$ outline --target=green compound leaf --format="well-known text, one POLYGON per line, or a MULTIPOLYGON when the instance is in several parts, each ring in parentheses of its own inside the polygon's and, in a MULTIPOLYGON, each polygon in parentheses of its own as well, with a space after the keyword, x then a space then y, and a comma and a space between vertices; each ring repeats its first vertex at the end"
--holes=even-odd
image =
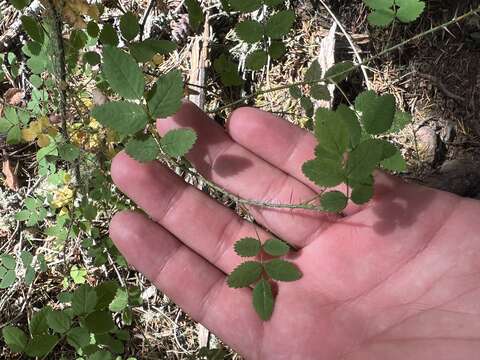
POLYGON ((259 279, 263 271, 262 263, 254 261, 248 261, 241 264, 236 268, 233 271, 228 277, 227 280, 228 285, 232 288, 238 288, 247 287, 259 279))
POLYGON ((239 38, 247 43, 253 44, 259 42, 263 37, 264 32, 262 24, 256 21, 252 20, 246 20, 237 24, 235 28, 236 33, 239 38))
POLYGON ((90 345, 90 334, 88 330, 84 328, 80 327, 75 327, 70 330, 67 334, 67 343, 73 347, 78 351, 78 350, 90 345))
POLYGON ((245 65, 248 69, 253 70, 261 70, 266 64, 268 59, 268 55, 265 51, 261 50, 255 50, 247 56, 245 63, 245 65))
POLYGON ((183 82, 181 73, 177 70, 174 70, 160 77, 157 81, 154 87, 149 94, 148 99, 148 108, 152 116, 156 118, 164 118, 173 115, 180 109, 183 96, 183 82))
POLYGON ((372 9, 382 9, 391 8, 394 4, 394 0, 364 0, 365 5, 372 9))
POLYGON ((326 72, 324 77, 334 83, 339 83, 347 78, 352 71, 355 70, 354 63, 350 61, 344 61, 334 65, 330 68, 326 72))
POLYGON ((322 147, 332 153, 339 155, 343 155, 350 143, 350 135, 348 127, 340 114, 336 112, 323 108, 319 108, 316 113, 315 135, 322 147))
POLYGON ((268 53, 272 59, 276 60, 281 58, 286 52, 287 51, 286 47, 283 42, 279 41, 273 41, 268 50, 268 53))
POLYGON ((365 130, 368 134, 377 135, 386 132, 391 128, 395 114, 395 99, 393 95, 388 94, 381 96, 376 95, 374 91, 366 91, 357 96, 355 103, 355 107, 357 111, 361 112, 361 120, 365 130))
POLYGON ((392 9, 386 8, 384 9, 377 9, 371 12, 368 16, 368 21, 371 25, 381 27, 386 27, 392 23, 395 18, 395 13, 392 9))
POLYGON ((304 81, 309 83, 318 81, 322 79, 322 70, 318 61, 314 60, 307 70, 304 77, 304 81))
POLYGON ((327 86, 323 85, 313 85, 312 87, 311 85, 310 93, 311 97, 317 100, 323 100, 327 101, 331 99, 330 93, 327 86))
POLYGON ((139 105, 125 101, 117 101, 115 102, 111 102, 95 107, 92 111, 92 116, 103 125, 112 129, 123 135, 130 135, 144 129, 147 124, 149 119, 143 107, 139 105))
POLYGON ((128 305, 128 293, 126 289, 118 288, 114 298, 110 304, 108 309, 112 312, 120 312, 124 310, 128 305))
POLYGON ((260 8, 262 4, 262 0, 230 0, 230 4, 233 9, 237 11, 246 12, 244 13, 251 12, 252 12, 259 9, 260 8))
POLYGON ((95 334, 103 334, 107 333, 115 328, 115 325, 113 321, 111 313, 107 311, 94 311, 87 316, 85 320, 85 325, 87 329, 91 332, 95 334))
POLYGON ((185 5, 187 8, 188 13, 189 17, 189 23, 195 32, 199 30, 200 27, 203 23, 205 21, 203 11, 198 0, 186 0, 185 5))
POLYGON ((146 39, 145 41, 132 43, 129 46, 130 53, 137 61, 142 63, 150 61, 156 54, 166 55, 172 52, 177 48, 176 44, 168 40, 146 39))
POLYGON ((165 134, 160 141, 161 147, 165 153, 172 157, 181 157, 187 154, 191 150, 197 139, 197 135, 192 129, 182 128, 172 130, 165 134))
POLYGON ((238 255, 244 257, 251 257, 256 256, 260 253, 261 247, 261 242, 257 239, 249 237, 246 237, 241 239, 234 244, 234 249, 237 254, 238 255))
POLYGON ((409 113, 400 111, 396 111, 393 122, 390 132, 395 133, 397 133, 404 129, 406 126, 412 123, 412 117, 409 113))
POLYGON ((138 65, 133 57, 125 52, 115 47, 109 46, 105 46, 103 53, 103 70, 105 77, 111 88, 121 96, 128 99, 139 99, 143 96, 145 83, 143 75, 138 65))
POLYGON ((33 18, 29 16, 22 16, 21 19, 22 25, 28 35, 35 41, 36 41, 41 44, 44 40, 44 33, 42 28, 39 24, 38 21, 33 18))
POLYGON ((103 45, 110 45, 114 47, 118 46, 119 42, 118 36, 116 31, 114 27, 109 23, 105 23, 100 33, 99 38, 99 42, 103 45))
POLYGON ((302 165, 302 170, 305 176, 317 185, 321 187, 333 187, 340 184, 345 181, 346 177, 345 172, 339 162, 334 160, 321 158, 308 161, 302 165))
POLYGON ((279 256, 283 256, 287 254, 290 250, 290 246, 288 244, 281 240, 276 238, 271 238, 273 239, 268 239, 263 245, 263 250, 268 254, 275 257, 279 256))
POLYGON ((364 184, 360 184, 358 185, 357 185, 352 188, 351 199, 355 204, 360 205, 364 204, 371 200, 372 199, 374 194, 374 190, 373 185, 364 184))
POLYGON ((385 169, 391 171, 402 172, 407 170, 407 165, 405 160, 401 153, 398 149, 395 149, 395 153, 393 156, 389 157, 381 162, 381 166, 385 169))
POLYGON ((19 353, 25 351, 28 341, 28 339, 26 335, 20 328, 12 326, 7 326, 2 329, 2 333, 4 341, 12 352, 19 353))
POLYGON ((396 15, 399 20, 404 23, 409 23, 415 21, 423 12, 425 8, 425 2, 417 0, 396 0, 395 4, 399 7, 396 15))
POLYGON ((50 353, 55 347, 58 343, 60 339, 55 335, 37 335, 32 338, 29 342, 25 350, 26 354, 31 357, 44 357, 50 353))
POLYGON ((130 139, 125 148, 127 154, 137 161, 142 162, 148 162, 152 161, 156 159, 159 153, 159 149, 156 140, 151 136, 142 136, 142 137, 130 139))
POLYGON ((296 265, 290 262, 280 259, 274 259, 264 264, 264 268, 267 274, 273 279, 278 281, 282 281, 289 282, 298 280, 303 276, 296 265))
POLYGON ((320 201, 323 210, 330 212, 334 212, 339 213, 345 209, 348 203, 348 199, 342 192, 338 191, 330 191, 332 192, 327 192, 322 195, 320 201))
POLYGON ((274 300, 271 287, 268 281, 262 278, 256 285, 253 290, 253 305, 255 310, 259 316, 264 322, 270 319, 273 312, 274 300))
POLYGON ((266 23, 266 27, 265 31, 267 36, 273 39, 279 39, 288 34, 293 25, 295 21, 295 13, 291 10, 285 10, 277 13, 269 18, 266 23))
POLYGON ((51 329, 55 332, 63 334, 69 330, 71 326, 71 319, 69 315, 64 311, 55 311, 53 310, 46 313, 46 320, 49 327, 51 329))
POLYGON ((91 287, 87 285, 81 285, 74 291, 72 301, 72 305, 71 307, 74 315, 79 315, 91 313, 95 308, 97 301, 97 295, 95 290, 91 287))
POLYGON ((121 17, 120 22, 120 29, 123 36, 127 41, 131 41, 132 40, 138 35, 140 31, 140 27, 137 16, 131 12, 127 12, 121 17))

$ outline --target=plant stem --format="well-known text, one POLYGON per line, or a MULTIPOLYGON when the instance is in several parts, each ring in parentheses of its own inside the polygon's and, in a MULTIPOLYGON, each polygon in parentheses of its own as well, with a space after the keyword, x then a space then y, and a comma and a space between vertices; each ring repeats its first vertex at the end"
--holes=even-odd
MULTIPOLYGON (((480 12, 480 6, 460 16, 456 17, 449 21, 432 28, 403 41, 382 51, 379 53, 339 73, 335 74, 335 77, 349 72, 357 68, 364 66, 388 53, 389 53, 404 46, 409 43, 422 38, 461 21, 471 16, 480 12)), ((313 81, 305 81, 297 82, 254 92, 228 104, 209 111, 206 113, 217 113, 242 103, 248 100, 267 93, 288 89, 294 86, 299 86, 303 85, 316 84, 316 83, 330 81, 331 77, 323 78, 313 81)))

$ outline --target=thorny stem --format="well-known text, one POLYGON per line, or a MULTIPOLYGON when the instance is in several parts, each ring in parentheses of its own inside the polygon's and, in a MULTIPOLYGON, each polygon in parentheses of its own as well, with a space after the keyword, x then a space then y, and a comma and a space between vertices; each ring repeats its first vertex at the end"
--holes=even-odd
MULTIPOLYGON (((480 12, 480 6, 460 16, 453 18, 453 19, 414 36, 386 49, 375 55, 345 70, 334 75, 336 77, 340 75, 348 73, 357 68, 364 66, 388 53, 389 53, 404 46, 409 43, 422 38, 459 22, 467 18, 480 12)), ((247 100, 251 99, 264 94, 288 89, 294 86, 309 85, 323 82, 332 81, 331 77, 323 78, 313 81, 305 81, 297 82, 254 92, 230 103, 206 112, 211 113, 217 113, 242 103, 247 100)))

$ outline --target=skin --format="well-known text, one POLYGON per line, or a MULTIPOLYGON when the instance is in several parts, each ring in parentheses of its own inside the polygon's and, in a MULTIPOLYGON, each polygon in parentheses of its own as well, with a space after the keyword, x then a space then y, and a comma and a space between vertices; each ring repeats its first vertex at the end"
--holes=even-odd
MULTIPOLYGON (((344 217, 300 210, 249 208, 258 225, 245 221, 233 212, 184 181, 158 162, 141 165, 121 152, 112 163, 112 177, 119 188, 149 215, 136 212, 120 212, 111 220, 111 237, 127 260, 196 320, 202 323, 247 359, 339 359, 350 360, 373 359, 389 360, 406 359, 475 359, 480 352, 480 202, 412 184, 381 173, 376 174, 376 192, 373 200, 365 206, 349 206, 344 217), (230 289, 225 278, 242 260, 233 251, 233 243, 245 236, 267 239, 274 234, 300 249, 289 258, 303 271, 302 279, 292 283, 278 283, 275 308, 270 322, 262 322, 252 308, 251 289, 230 289)), ((193 105, 185 102, 180 112, 171 118, 159 120, 157 126, 160 135, 179 127, 192 127, 200 137, 188 158, 204 176, 243 198, 283 203, 297 203, 313 198, 320 190, 301 174, 301 164, 313 158, 316 141, 312 135, 271 114, 250 108, 236 110, 227 123, 226 131, 193 105)))

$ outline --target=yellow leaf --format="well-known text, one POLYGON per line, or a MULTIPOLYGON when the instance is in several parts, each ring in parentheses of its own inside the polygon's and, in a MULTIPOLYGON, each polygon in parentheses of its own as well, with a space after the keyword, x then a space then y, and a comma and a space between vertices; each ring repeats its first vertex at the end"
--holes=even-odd
POLYGON ((38 141, 37 142, 38 146, 43 148, 44 147, 48 146, 50 144, 50 140, 48 136, 49 135, 44 134, 40 134, 38 137, 38 141))
POLYGON ((37 134, 30 128, 26 128, 21 130, 22 138, 25 142, 31 142, 35 140, 37 136, 37 134))
POLYGON ((42 133, 42 125, 40 121, 36 120, 31 122, 29 127, 34 134, 38 135, 42 133))
POLYGON ((70 183, 71 179, 71 175, 69 173, 65 173, 63 177, 63 180, 65 184, 66 184, 70 183))
POLYGON ((50 125, 50 121, 48 117, 44 116, 43 116, 38 119, 38 120, 41 126, 42 130, 45 128, 46 128, 50 125))
POLYGON ((152 58, 152 62, 157 66, 162 65, 160 64, 164 63, 165 57, 163 55, 157 54, 152 58))

